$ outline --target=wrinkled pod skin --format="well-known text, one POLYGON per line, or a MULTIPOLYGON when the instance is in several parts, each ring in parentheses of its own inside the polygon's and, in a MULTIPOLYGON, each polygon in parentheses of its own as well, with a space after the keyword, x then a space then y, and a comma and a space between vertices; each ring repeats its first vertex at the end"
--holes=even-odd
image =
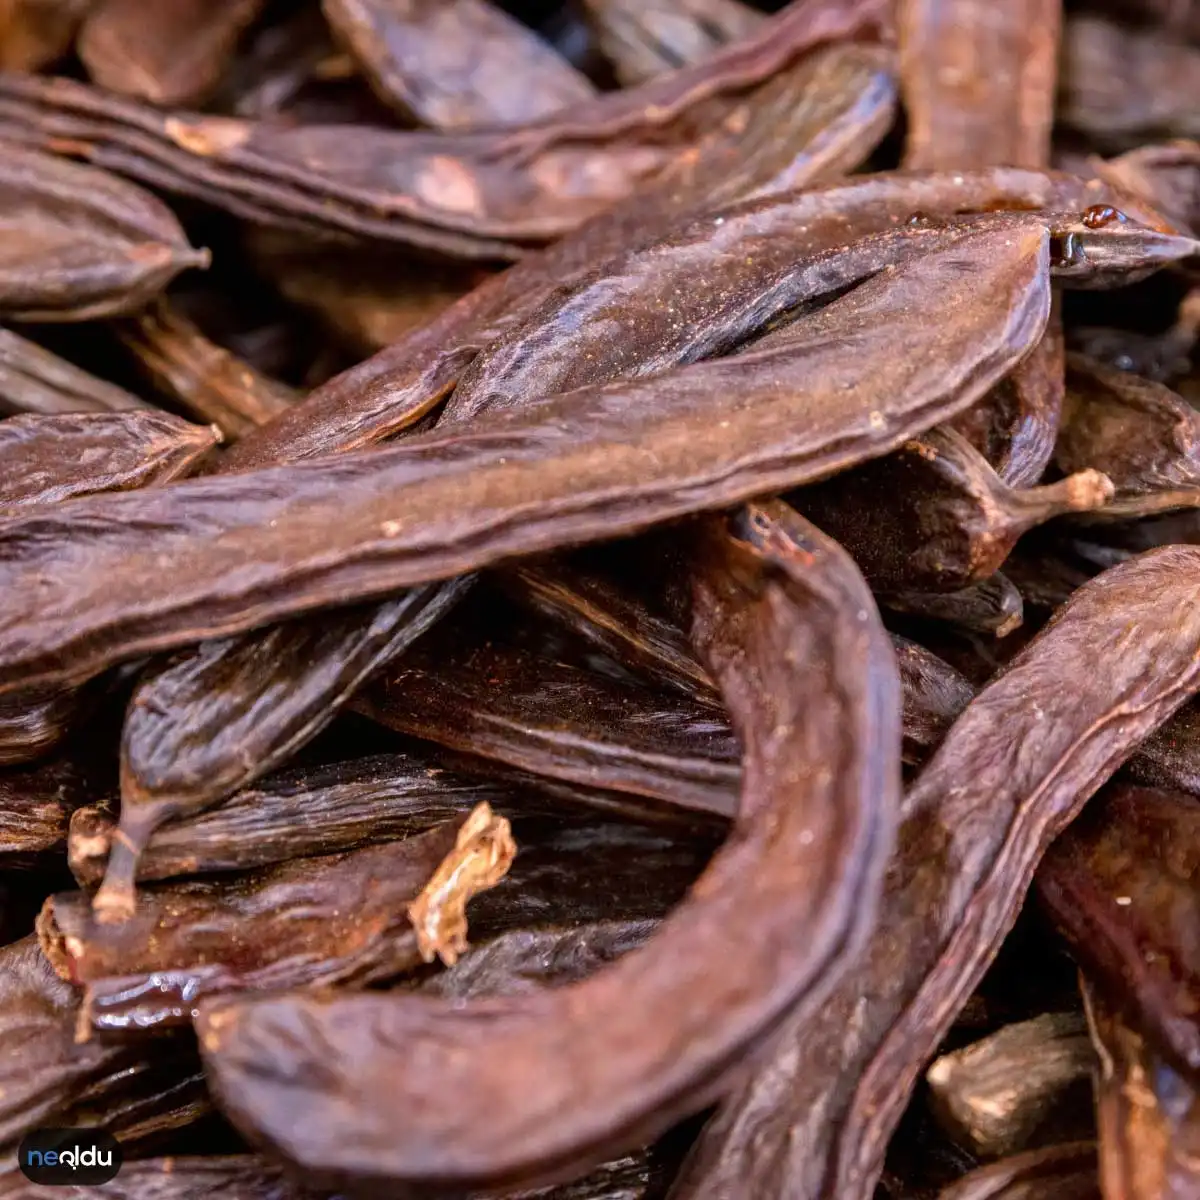
MULTIPOLYGON (((273 558, 289 579, 303 580, 301 563, 280 561, 280 550, 290 544, 288 508, 307 529, 314 520, 326 531, 345 531, 353 508, 344 485, 329 490, 340 515, 331 520, 292 475, 327 469, 360 477, 387 510, 367 518, 371 542, 384 536, 385 556, 367 550, 361 563, 382 566, 411 534, 437 556, 449 551, 454 566, 417 569, 424 578, 389 575, 384 593, 537 550, 639 531, 660 520, 726 504, 819 476, 893 448, 903 437, 970 403, 1038 337, 1049 307, 1048 234, 1041 218, 1002 216, 946 231, 944 248, 877 276, 812 316, 769 334, 738 360, 718 360, 647 380, 583 389, 492 417, 486 425, 420 435, 356 460, 355 456, 301 463, 267 472, 212 477, 197 483, 227 515, 250 516, 250 507, 230 508, 228 495, 246 490, 265 499, 262 483, 273 477, 276 498, 254 524, 274 545, 273 558), (928 329, 914 309, 913 288, 947 311, 935 362, 900 362, 883 347, 892 381, 867 368, 857 344, 883 326, 899 337, 902 324, 928 329), (427 520, 387 482, 386 463, 391 456, 418 457, 427 444, 431 455, 412 482, 444 483, 455 499, 432 502, 427 520), (737 421, 707 440, 702 454, 679 438, 681 428, 717 428, 733 380, 741 396, 737 421), (532 498, 544 514, 538 521, 496 521, 487 511, 495 502, 524 512, 532 498), (959 242, 982 258, 979 273, 965 279, 959 269, 959 242), (471 530, 478 517, 500 537, 492 549, 471 530), (511 473, 516 492, 486 484, 495 471, 511 473), (484 487, 481 508, 460 485, 460 478, 484 487), (984 305, 957 304, 954 292, 988 295, 984 305), (597 473, 591 499, 586 501, 580 468, 597 473), (822 356, 827 368, 816 381, 809 346, 822 356), (531 472, 526 464, 540 458, 554 466, 531 472), (648 421, 659 434, 638 434, 637 424, 648 421), (600 445, 619 443, 625 451, 597 453, 600 445), (629 492, 618 502, 613 493, 623 478, 629 492), (654 454, 654 470, 646 471, 646 451, 654 454), (532 485, 538 496, 517 495, 532 485), (573 431, 563 440, 563 419, 573 431)), ((99 901, 117 920, 130 909, 136 856, 155 819, 129 803, 122 819, 131 833, 99 901)), ((203 806, 222 797, 186 755, 155 757, 175 786, 160 789, 173 805, 203 806)), ((307 531, 301 539, 333 571, 322 599, 351 600, 353 593, 338 577, 355 556, 337 553, 328 532, 317 549, 307 531)), ((192 609, 186 640, 196 640, 195 620, 216 616, 210 574, 203 609, 192 609)), ((247 780, 240 755, 223 783, 229 791, 247 780)), ((126 755, 127 798, 138 774, 126 755)), ((234 543, 210 537, 217 525, 205 525, 207 547, 234 543)), ((149 539, 128 547, 138 559, 149 549, 149 539)), ((140 587, 138 611, 147 610, 146 588, 140 587)), ((344 613, 328 619, 344 630, 344 613)), ((256 604, 253 625, 267 614, 256 604)), ((246 559, 239 576, 248 583, 246 559)))
POLYGON ((458 1008, 412 996, 282 998, 203 1008, 197 1025, 210 1077, 223 1108, 243 1130, 332 1185, 494 1187, 555 1179, 642 1141, 709 1101, 747 1049, 761 1044, 785 1013, 817 1004, 869 928, 880 863, 889 848, 899 772, 899 693, 894 658, 866 588, 845 553, 782 504, 750 507, 725 531, 720 520, 705 525, 693 561, 694 637, 735 717, 746 750, 742 805, 734 832, 688 896, 646 946, 580 983, 537 994, 458 1008), (727 959, 739 963, 737 972, 713 973, 711 963, 727 959), (349 1131, 356 1146, 372 1145, 371 1155, 346 1154, 349 1131), (399 1128, 390 1116, 398 1104, 409 1115, 399 1128))
POLYGON ((931 1057, 1015 921, 1040 858, 1088 799, 1143 739, 1200 688, 1200 619, 1193 596, 1200 575, 1200 548, 1170 545, 1115 567, 1085 585, 967 707, 907 792, 898 848, 890 865, 879 922, 868 949, 814 1018, 789 1020, 771 1056, 725 1105, 703 1134, 672 1195, 674 1200, 737 1192, 743 1178, 756 1180, 756 1198, 867 1200, 879 1177, 884 1151, 923 1064, 931 1057))

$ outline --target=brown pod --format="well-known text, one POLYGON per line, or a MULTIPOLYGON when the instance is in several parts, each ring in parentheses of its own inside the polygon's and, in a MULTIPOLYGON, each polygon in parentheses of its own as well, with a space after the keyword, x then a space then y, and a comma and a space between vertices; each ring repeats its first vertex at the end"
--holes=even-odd
POLYGON ((78 412, 114 412, 126 410, 153 410, 153 406, 121 388, 97 378, 36 344, 6 329, 0 329, 0 409, 4 414, 26 412, 47 415, 78 412))
POLYGON ((241 33, 258 17, 266 0, 159 0, 148 6, 137 0, 97 0, 88 14, 79 35, 78 52, 92 79, 106 89, 162 105, 192 104, 204 101, 217 85, 241 33))
POLYGON ((1090 1027, 1100 1063, 1096 1083, 1096 1109, 1099 1132, 1100 1177, 1104 1195, 1130 1200, 1179 1200, 1200 1191, 1200 1099, 1193 1076, 1180 1072, 1121 1010, 1123 1006, 1112 1001, 1106 991, 1081 979, 1090 1027))
POLYGON ((959 241, 892 273, 883 273, 818 312, 767 337, 754 351, 644 380, 570 392, 529 411, 498 414, 484 428, 422 434, 391 447, 253 472, 179 482, 170 488, 74 501, 39 516, 39 539, 25 539, 20 517, 0 521, 0 582, 7 599, 0 617, 0 691, 86 679, 112 663, 152 650, 243 630, 334 602, 364 600, 522 555, 635 533, 663 521, 809 482, 895 448, 920 430, 969 406, 1039 337, 1049 310, 1048 230, 1034 215, 1025 226, 977 233, 965 228, 959 241), (87 571, 66 570, 83 542, 87 547, 87 571), (936 332, 935 353, 912 354, 936 332), (968 276, 960 270, 964 253, 977 265, 968 276), (172 572, 159 569, 162 553, 170 553, 172 572))
POLYGON ((188 1021, 199 996, 231 991, 364 984, 398 975, 423 961, 405 907, 417 898, 443 859, 451 852, 463 817, 408 839, 312 859, 296 859, 248 876, 149 886, 142 891, 137 912, 121 923, 103 923, 92 916, 90 897, 81 892, 59 894, 48 899, 37 922, 42 948, 61 977, 85 989, 79 1021, 81 1039, 96 1031, 133 1036, 188 1021))
POLYGON ((117 326, 118 337, 131 353, 141 371, 167 399, 193 416, 218 426, 228 442, 280 415, 297 399, 297 392, 266 376, 222 346, 215 344, 163 298, 147 309, 117 326))
POLYGON ((584 0, 584 13, 603 54, 612 62, 617 79, 625 86, 633 86, 685 64, 699 62, 726 44, 751 35, 766 18, 761 12, 737 0, 584 0))
POLYGON ((121 739, 121 827, 103 885, 95 898, 96 911, 114 919, 132 911, 137 857, 154 830, 170 819, 206 809, 279 765, 330 723, 367 679, 416 640, 454 604, 471 583, 470 578, 412 589, 370 611, 341 611, 294 626, 285 623, 256 639, 214 640, 143 678, 132 694, 121 739), (159 720, 157 715, 178 710, 188 715, 185 721, 159 720))
POLYGON ((91 800, 95 792, 95 775, 69 756, 41 763, 34 767, 0 771, 0 864, 5 862, 4 855, 20 855, 60 849, 66 844, 68 824, 73 812, 91 800))
MULTIPOLYGON (((731 160, 721 153, 698 154, 695 177, 619 206, 477 287, 427 325, 333 379, 266 428, 238 443, 224 458, 225 469, 242 469, 360 447, 387 437, 411 424, 450 392, 475 357, 492 342, 522 325, 560 288, 575 290, 590 274, 648 242, 693 245, 718 236, 725 245, 734 213, 725 211, 689 217, 695 207, 738 206, 745 238, 759 241, 772 230, 794 254, 844 245, 848 227, 861 238, 897 228, 919 209, 940 220, 958 213, 1013 209, 1083 210, 1094 204, 1119 204, 1131 219, 1169 231, 1163 219, 1129 195, 1119 195, 1099 180, 1087 181, 1058 172, 992 168, 973 172, 868 174, 822 187, 810 187, 823 157, 813 153, 828 133, 829 113, 820 105, 815 119, 797 120, 802 107, 791 106, 793 137, 782 137, 776 115, 749 110, 752 129, 759 114, 768 117, 760 136, 776 153, 758 156, 744 138, 734 144, 740 156, 731 160)), ((678 277, 683 288, 698 268, 685 260, 678 277)), ((828 53, 841 60, 853 48, 838 47, 828 53)))
MULTIPOLYGON (((561 814, 564 800, 599 813, 623 812, 610 796, 584 788, 555 787, 539 790, 539 779, 512 771, 510 778, 492 774, 489 763, 473 764, 488 771, 486 775, 443 765, 443 757, 407 753, 380 755, 277 773, 255 787, 243 789, 215 808, 182 816, 155 832, 137 863, 137 879, 147 880, 255 869, 299 858, 340 852, 421 833, 433 826, 460 817, 485 800, 503 812, 549 816, 561 814)), ((68 842, 68 864, 82 888, 100 883, 117 828, 117 819, 108 803, 89 804, 72 814, 68 842)))
POLYGON ((103 492, 126 491, 179 478, 220 441, 219 433, 213 426, 198 426, 167 413, 132 411, 128 412, 14 416, 0 421, 0 514, 28 506, 52 503, 103 492))
POLYGON ((499 583, 510 597, 540 616, 558 623, 657 686, 671 689, 700 702, 718 703, 716 685, 696 660, 683 630, 640 592, 563 557, 555 560, 522 563, 496 575, 499 583))
POLYGON ((853 555, 874 589, 885 595, 913 591, 957 591, 993 575, 1022 534, 1053 517, 1102 508, 1113 496, 1113 486, 1100 471, 1084 470, 1055 483, 1027 489, 1013 489, 1004 484, 981 455, 955 430, 942 426, 909 441, 894 454, 795 495, 797 506, 841 541, 853 555))
POLYGON ((596 88, 528 28, 485 0, 322 0, 322 8, 334 31, 351 52, 378 96, 408 119, 442 130, 527 124, 579 106, 596 97, 596 88))
POLYGON ((1172 545, 1111 569, 1079 589, 1053 620, 967 707, 905 795, 905 816, 871 945, 816 1016, 789 1021, 772 1056, 730 1097, 703 1135, 673 1195, 679 1198, 737 1193, 739 1179, 753 1178, 760 1198, 866 1200, 873 1192, 892 1133, 917 1079, 1012 927, 1039 859, 1089 798, 1149 732, 1168 718, 1200 685, 1200 618, 1192 595, 1200 574, 1200 549, 1172 545))
POLYGON ((1200 988, 1200 912, 1196 904, 1195 882, 1200 810, 1193 797, 1163 790, 1114 785, 1053 848, 1039 872, 1039 897, 1086 974, 1136 1016, 1138 1024, 1182 1067, 1193 1072, 1200 1066, 1200 1022, 1197 1017, 1200 988))
POLYGON ((1095 161, 1094 168, 1100 176, 1114 185, 1138 196, 1170 218, 1180 228, 1200 235, 1200 141, 1176 140, 1164 144, 1141 147, 1108 161, 1095 161))
POLYGON ((258 223, 396 241, 474 259, 518 258, 524 247, 556 239, 673 168, 690 169, 698 146, 729 141, 728 120, 744 138, 746 127, 739 115, 756 87, 771 97, 782 74, 814 46, 877 30, 884 7, 882 0, 848 0, 833 7, 823 0, 800 0, 762 26, 761 32, 696 65, 633 89, 600 95, 555 118, 510 130, 440 133, 399 131, 364 125, 287 125, 159 110, 67 80, 8 75, 0 78, 0 135, 34 145, 51 145, 161 188, 186 194, 258 223))
POLYGON ((322 1181, 374 1186, 416 1183, 465 1188, 555 1179, 645 1140, 710 1100, 718 1080, 765 1040, 788 1011, 812 1012, 867 930, 899 784, 899 690, 891 651, 864 584, 843 551, 777 502, 705 525, 693 558, 694 636, 734 714, 746 751, 743 794, 735 833, 651 941, 586 980, 528 995, 466 1005, 417 996, 289 997, 203 1007, 197 1026, 215 1092, 235 1122, 322 1181), (384 1091, 411 1114, 399 1133, 377 1105, 384 1091), (353 1128, 372 1154, 347 1157, 336 1127, 353 1128), (571 1103, 585 1065, 589 1104, 571 1103), (313 1034, 306 1047, 289 1034, 299 1023, 313 1034), (738 971, 712 971, 728 955, 738 971), (407 1068, 391 1058, 401 1046, 407 1068))
POLYGON ((310 239, 273 230, 247 229, 247 245, 256 265, 291 303, 313 312, 335 337, 357 355, 371 355, 397 342, 429 322, 495 273, 489 268, 467 263, 419 261, 401 251, 388 252, 377 248, 356 251, 349 247, 314 244, 310 239))
POLYGON ((616 791, 627 791, 680 806, 728 816, 734 813, 740 774, 738 746, 724 714, 710 703, 697 703, 673 694, 657 694, 638 683, 626 682, 510 647, 475 642, 458 632, 419 647, 360 696, 355 708, 394 729, 483 757, 494 758, 533 773, 616 791))
POLYGON ((950 423, 976 447, 993 466, 1000 479, 1011 487, 1031 487, 1040 481, 1053 456, 1065 391, 1065 342, 1061 311, 1061 296, 1056 293, 1046 333, 1028 357, 978 405, 950 423))
POLYGON ((13 145, 4 145, 0 160, 0 229, 5 252, 0 255, 0 313, 9 318, 36 321, 77 321, 118 314, 138 308, 163 289, 181 270, 208 266, 209 252, 192 248, 171 212, 153 196, 105 171, 13 145))
POLYGON ((451 968, 419 983, 419 991, 460 1002, 487 997, 516 996, 580 980, 645 944, 661 923, 652 917, 585 921, 563 926, 554 925, 512 929, 478 943, 451 968))

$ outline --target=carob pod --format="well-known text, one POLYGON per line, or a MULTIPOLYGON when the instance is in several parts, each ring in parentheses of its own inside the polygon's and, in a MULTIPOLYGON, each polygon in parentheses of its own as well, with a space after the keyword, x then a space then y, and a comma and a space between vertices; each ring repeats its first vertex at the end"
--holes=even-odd
POLYGON ((220 432, 211 426, 199 426, 167 413, 134 410, 126 412, 12 416, 0 422, 0 513, 9 513, 34 505, 58 503, 73 498, 106 492, 126 491, 179 478, 220 441, 220 432))
MULTIPOLYGON (((1030 1020, 1009 1024, 982 1040, 937 1058, 925 1073, 938 1121, 957 1142, 982 1158, 1001 1158, 1045 1143, 1047 1133, 1056 1132, 1055 1142, 1063 1139, 1063 1125, 1080 1125, 1079 1111, 1090 1116, 1091 1079, 1097 1063, 1084 1019, 1079 1013, 1047 1013, 1030 1020)), ((1075 1136, 1089 1135, 1090 1127, 1069 1131, 1075 1136)))
POLYGON ((937 1200, 1102 1200, 1096 1176, 1096 1145, 1091 1142, 1074 1142, 1019 1154, 976 1169, 940 1193, 937 1200))
POLYGON ((112 663, 152 650, 243 630, 329 604, 371 598, 527 554, 634 533, 670 519, 810 482, 885 452, 971 403, 1039 337, 1049 309, 1049 230, 1032 215, 994 231, 965 229, 943 249, 894 272, 881 274, 817 313, 767 336, 754 351, 644 380, 585 389, 490 419, 486 427, 418 435, 392 447, 259 471, 179 482, 170 488, 66 502, 35 517, 0 520, 0 580, 8 600, 0 617, 0 691, 84 680, 112 663), (967 277, 960 268, 966 253, 976 267, 967 277), (158 566, 166 552, 174 567, 167 575, 158 566))
POLYGON ((946 592, 902 591, 889 594, 881 602, 891 612, 946 622, 969 632, 1002 638, 1023 626, 1024 604, 1022 594, 1004 572, 996 571, 990 577, 958 590, 946 592))
POLYGON ((96 167, 73 163, 14 144, 4 144, 0 160, 0 223, 4 253, 0 255, 0 316, 27 321, 80 321, 132 311, 144 305, 184 269, 208 266, 209 251, 192 249, 174 215, 158 199, 136 186, 96 167))
POLYGON ((432 646, 421 646, 359 694, 354 708, 397 731, 486 758, 494 758, 532 773, 614 791, 627 791, 683 807, 728 816, 734 811, 740 778, 739 749, 724 712, 710 703, 697 703, 676 695, 657 695, 637 682, 623 681, 511 647, 473 642, 460 630, 450 630, 432 646))
POLYGON ((1107 508, 1104 518, 1117 519, 1146 516, 1178 508, 1200 506, 1200 413, 1168 387, 1072 354, 1069 377, 1069 404, 1054 455, 1059 467, 1069 471, 1084 460, 1108 474, 1116 489, 1115 500, 1107 508))
POLYGON ((1094 144, 1120 150, 1148 138, 1168 136, 1195 137, 1200 131, 1197 104, 1200 97, 1200 50, 1157 28, 1139 29, 1113 21, 1098 14, 1080 13, 1072 15, 1064 22, 1058 122, 1087 134, 1094 144))
POLYGON ((863 1198, 872 1195, 887 1144, 912 1086, 1013 924, 1040 857, 1095 791, 1146 736, 1200 688, 1200 620, 1191 597, 1200 571, 1200 549, 1176 546, 1157 550, 1107 571, 1080 589, 1043 630, 969 705, 906 793, 904 819, 872 942, 816 1016, 786 1022, 771 1059, 726 1103, 701 1138, 673 1194, 676 1200, 737 1189, 737 1180, 754 1178, 758 1196, 863 1198))
POLYGON ((162 105, 201 103, 214 91, 242 32, 256 19, 265 5, 265 0, 159 0, 151 7, 134 0, 97 0, 84 20, 78 39, 77 50, 93 81, 106 89, 162 105))
MULTIPOLYGON (((159 761, 180 765, 153 782, 174 784, 166 800, 171 804, 211 804, 262 772, 278 754, 291 749, 318 727, 311 719, 312 711, 332 712, 351 695, 361 676, 345 669, 345 659, 362 659, 362 646, 379 644, 370 631, 380 626, 395 630, 395 636, 369 664, 377 667, 423 630, 421 615, 446 610, 468 581, 430 587, 390 602, 372 614, 370 626, 354 612, 327 617, 316 630, 298 622, 291 632, 276 631, 271 655, 263 654, 263 638, 239 638, 225 648, 184 656, 175 668, 152 675, 136 695, 125 746, 153 746, 159 761), (253 733, 261 752, 247 755, 235 738, 236 754, 194 763, 179 749, 194 744, 193 729, 236 726, 239 715, 259 712, 265 703, 271 704, 272 723, 256 721, 253 733), (177 781, 188 772, 207 783, 182 798, 177 781)), ((726 190, 739 181, 798 180, 841 157, 846 138, 828 124, 819 57, 813 83, 819 96, 796 116, 796 139, 814 141, 815 154, 798 153, 779 176, 776 166, 780 148, 793 155, 797 147, 790 136, 777 137, 761 164, 751 151, 742 169, 720 179, 726 190)), ((879 91, 878 51, 830 50, 838 60, 850 55, 849 145, 857 145, 875 124, 869 114, 890 103, 887 87, 879 91), (861 88, 866 88, 868 116, 854 111, 861 88)), ((474 352, 451 344, 418 378, 418 394, 404 410, 413 419, 439 398, 474 352)), ((134 754, 125 755, 130 794, 158 772, 157 764, 142 765, 134 754)), ((115 913, 129 909, 131 876, 127 870, 104 895, 115 898, 115 913)), ((311 412, 298 422, 302 440, 288 443, 288 457, 304 457, 311 450, 311 412)), ((365 431, 353 423, 339 426, 334 442, 321 442, 324 449, 350 448, 365 431)), ((402 419, 393 413, 384 425, 371 426, 372 440, 402 419)), ((707 185, 696 181, 684 191, 694 199, 707 190, 707 185)), ((493 302, 503 312, 506 292, 502 288, 493 302)), ((845 107, 837 88, 830 104, 845 107)), ((717 177, 711 155, 701 161, 717 177)), ((542 291, 551 285, 550 277, 542 275, 542 291)), ((245 466, 235 456, 227 467, 245 466)), ((836 84, 839 68, 834 61, 832 82, 836 84)), ((623 232, 619 222, 609 231, 623 232)), ((562 253, 549 257, 561 263, 562 253)))
POLYGON ((84 989, 79 1024, 81 1039, 93 1032, 132 1036, 188 1022, 201 996, 232 991, 363 985, 397 976, 423 962, 419 939, 407 912, 455 844, 464 816, 405 839, 311 859, 294 859, 255 874, 151 886, 143 891, 137 913, 118 925, 96 921, 86 892, 61 893, 47 900, 37 924, 43 952, 63 978, 84 989))
POLYGON ((596 90, 587 77, 574 69, 537 35, 487 0, 323 0, 322 8, 336 34, 350 50, 378 97, 405 117, 440 130, 528 124, 570 110, 595 98, 596 90))
POLYGON ((822 0, 797 0, 754 35, 706 60, 634 89, 598 96, 565 114, 509 131, 430 133, 337 125, 293 127, 178 111, 165 112, 61 78, 50 81, 13 75, 0 76, 0 136, 68 151, 161 189, 186 194, 245 219, 267 224, 390 241, 473 259, 518 258, 526 246, 553 240, 693 155, 697 144, 729 136, 722 126, 757 87, 772 88, 776 77, 812 46, 874 31, 883 17, 881 0, 852 0, 833 6, 822 0))
POLYGON ((735 717, 746 755, 743 800, 734 834, 650 943, 582 982, 516 998, 486 1000, 460 1009, 428 998, 398 995, 321 1000, 296 997, 203 1007, 197 1025, 215 1093, 237 1124, 324 1182, 478 1187, 551 1181, 666 1129, 675 1117, 700 1108, 719 1090, 723 1077, 797 1005, 810 1013, 872 925, 871 899, 888 846, 899 779, 899 689, 891 651, 864 584, 844 552, 780 503, 771 503, 704 526, 691 568, 696 610, 692 632, 735 717), (287 1031, 298 1023, 319 1036, 320 1084, 297 1089, 304 1052, 287 1031), (377 1103, 381 1089, 413 1117, 399 1132, 377 1103), (345 1155, 344 1130, 372 1149, 370 1161, 345 1155), (736 972, 713 972, 710 965, 727 957, 740 965, 736 972), (385 1057, 387 1046, 402 1047, 408 1069, 385 1057))

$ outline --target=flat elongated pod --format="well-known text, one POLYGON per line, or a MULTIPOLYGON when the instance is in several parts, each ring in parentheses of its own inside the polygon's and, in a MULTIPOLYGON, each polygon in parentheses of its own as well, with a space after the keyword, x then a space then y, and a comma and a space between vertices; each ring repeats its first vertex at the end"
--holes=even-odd
POLYGON ((1163 144, 1141 147, 1109 160, 1095 162, 1096 173, 1120 188, 1137 196, 1169 217, 1178 228, 1200 234, 1200 141, 1178 139, 1163 144))
MULTIPOLYGON (((727 213, 706 216, 679 235, 641 246, 600 266, 581 279, 556 290, 535 313, 496 340, 470 364, 447 404, 444 420, 460 420, 483 411, 505 410, 536 397, 612 380, 648 377, 682 364, 728 354, 776 326, 869 277, 929 253, 953 237, 958 221, 945 226, 931 221, 893 227, 876 210, 856 229, 852 214, 837 211, 828 222, 812 221, 798 235, 793 225, 778 226, 787 206, 745 204, 727 213), (707 288, 689 288, 686 281, 703 270, 707 288)), ((1172 245, 1179 257, 1191 252, 1193 245, 1138 226, 1091 230, 1076 212, 1045 216, 1055 235, 1055 268, 1067 286, 1112 286, 1131 270, 1140 273, 1139 259, 1154 246, 1172 245), (1074 246, 1070 262, 1061 247, 1074 246)), ((1020 218, 996 215, 964 219, 980 230, 1020 218)))
POLYGON ((423 961, 405 907, 415 901, 453 847, 464 818, 457 818, 407 839, 312 859, 296 859, 253 875, 152 886, 144 891, 136 914, 119 924, 101 922, 92 915, 89 895, 79 892, 57 894, 47 901, 37 924, 43 950, 61 976, 85 990, 79 1024, 84 1037, 92 1030, 131 1036, 187 1022, 200 996, 232 991, 361 984, 394 977, 423 961))
MULTIPOLYGON (((560 287, 575 291, 586 278, 655 241, 670 262, 677 241, 684 251, 737 221, 747 242, 724 244, 761 246, 769 235, 782 240, 793 256, 845 244, 847 229, 861 237, 896 229, 918 211, 943 219, 960 212, 1036 209, 1083 211, 1093 205, 1117 206, 1133 220, 1168 231, 1171 226, 1143 202, 1104 183, 1058 172, 994 168, 970 172, 888 172, 865 175, 822 187, 813 187, 815 163, 804 147, 823 141, 829 118, 817 104, 816 121, 802 120, 792 139, 781 141, 777 121, 767 122, 762 138, 777 151, 765 158, 747 152, 744 139, 735 143, 743 157, 732 163, 719 154, 698 155, 695 179, 683 179, 648 199, 626 202, 479 286, 426 325, 330 381, 265 428, 241 440, 223 458, 223 468, 240 470, 360 447, 396 433, 446 397, 482 348, 526 322, 560 287), (705 211, 736 205, 737 212, 707 211, 703 217, 691 215, 698 203, 705 211), (786 169, 781 169, 778 147, 788 150, 786 169)), ((684 289, 699 266, 683 258, 678 278, 684 289)))
POLYGON ((0 520, 0 579, 7 601, 0 616, 0 690, 86 678, 121 658, 252 627, 331 603, 371 598, 515 557, 640 531, 657 523, 817 479, 879 454, 969 405, 1039 337, 1049 309, 1048 230, 1034 217, 1000 232, 963 230, 961 240, 902 269, 876 277, 818 312, 767 337, 756 349, 733 359, 701 363, 651 379, 566 393, 531 410, 497 415, 484 427, 415 436, 393 448, 175 484, 163 489, 68 502, 24 519, 0 520))
POLYGON ((378 96, 406 116, 437 129, 520 125, 548 117, 561 110, 593 99, 597 89, 530 30, 485 0, 323 0, 323 10, 337 34, 352 52, 378 96))
POLYGON ((0 160, 0 222, 4 252, 0 256, 0 313, 14 319, 46 321, 83 320, 135 310, 160 291, 183 269, 207 266, 209 252, 192 249, 173 214, 150 193, 95 167, 77 164, 16 145, 5 145, 0 160))
POLYGON ((694 699, 711 702, 717 697, 716 686, 693 656, 683 630, 634 589, 605 578, 603 574, 573 565, 568 559, 520 564, 499 575, 500 584, 512 598, 540 615, 557 622, 658 686, 668 687, 694 699))
POLYGON ((842 551, 782 505, 746 509, 727 533, 720 522, 707 525, 694 562, 695 638, 734 713, 746 750, 745 784, 736 832, 650 943, 580 983, 506 1001, 497 999, 460 1009, 400 994, 327 1003, 286 999, 203 1009, 198 1027, 217 1095, 235 1121, 324 1179, 478 1186, 554 1177, 650 1135, 708 1100, 721 1075, 798 1003, 810 1010, 870 925, 876 865, 886 853, 899 767, 899 693, 891 650, 862 580, 842 551), (298 1091, 294 1042, 286 1030, 296 1022, 318 1029, 323 1084, 298 1091), (421 1096, 399 1134, 369 1097, 384 1086, 392 1097, 421 1096), (353 1128, 377 1150, 365 1171, 341 1153, 341 1130, 353 1128), (383 1046, 404 1046, 409 1070, 383 1064, 383 1046), (711 963, 727 956, 739 970, 714 974, 711 963), (279 1101, 285 1073, 289 1080, 286 1129, 279 1101), (647 1024, 646 1012, 671 1013, 670 1020, 647 1024))
POLYGON ((451 968, 419 984, 421 992, 459 1001, 486 997, 518 995, 579 980, 646 943, 660 922, 648 918, 619 920, 601 920, 566 926, 541 926, 507 931, 475 946, 451 968))
POLYGON ((654 693, 640 684, 616 679, 509 647, 475 644, 459 635, 457 654, 440 638, 432 648, 419 648, 362 693, 355 708, 395 730, 486 758, 494 758, 531 772, 615 791, 628 791, 685 807, 726 815, 733 811, 740 780, 739 748, 724 714, 712 705, 654 693))
POLYGON ((1200 620, 1191 597, 1200 572, 1200 548, 1175 546, 1154 551, 1107 571, 1079 589, 1044 629, 968 706, 907 792, 898 849, 889 868, 885 898, 870 946, 815 1018, 793 1020, 756 1076, 730 1099, 703 1135, 674 1195, 679 1198, 737 1192, 737 1180, 754 1177, 758 1196, 869 1198, 881 1168, 884 1150, 915 1081, 1012 926, 1036 867, 1047 847, 1141 740, 1200 688, 1200 620))
POLYGON ((1109 475, 1117 491, 1105 519, 1123 519, 1200 505, 1200 415, 1188 402, 1164 385, 1095 362, 1077 354, 1069 359, 1068 404, 1055 452, 1056 463, 1065 471, 1084 461, 1109 475))
POLYGON ((1059 112, 1060 123, 1084 132, 1097 144, 1120 150, 1147 137, 1164 136, 1195 137, 1200 131, 1196 100, 1200 97, 1200 50, 1156 29, 1136 29, 1090 13, 1071 16, 1064 25, 1059 112))
POLYGON ((0 854, 24 854, 60 848, 64 843, 71 814, 88 801, 97 786, 95 774, 69 757, 48 760, 33 767, 0 771, 0 854))
POLYGON ((69 50, 77 29, 93 0, 13 0, 0 11, 0 69, 21 71, 36 71, 54 62, 69 50))
POLYGON ((760 85, 771 89, 776 77, 814 46, 877 30, 884 9, 879 0, 854 0, 833 6, 822 0, 797 0, 752 36, 703 62, 633 89, 597 96, 562 116, 510 130, 427 134, 360 125, 348 136, 346 125, 289 125, 158 110, 60 77, 52 81, 14 75, 0 77, 0 134, 29 144, 58 147, 165 190, 184 193, 258 223, 392 241, 484 260, 519 257, 524 247, 555 239, 672 168, 687 164, 699 144, 728 139, 724 125, 760 85))
POLYGON ((135 410, 127 412, 13 416, 0 421, 0 512, 110 491, 125 491, 178 478, 220 441, 218 431, 210 426, 198 426, 169 414, 135 410))
POLYGON ((968 632, 984 634, 997 638, 1005 637, 1022 626, 1024 619, 1024 604, 1022 593, 1004 572, 996 571, 989 577, 965 588, 949 592, 925 591, 903 591, 888 594, 883 602, 889 611, 947 622, 968 632))

